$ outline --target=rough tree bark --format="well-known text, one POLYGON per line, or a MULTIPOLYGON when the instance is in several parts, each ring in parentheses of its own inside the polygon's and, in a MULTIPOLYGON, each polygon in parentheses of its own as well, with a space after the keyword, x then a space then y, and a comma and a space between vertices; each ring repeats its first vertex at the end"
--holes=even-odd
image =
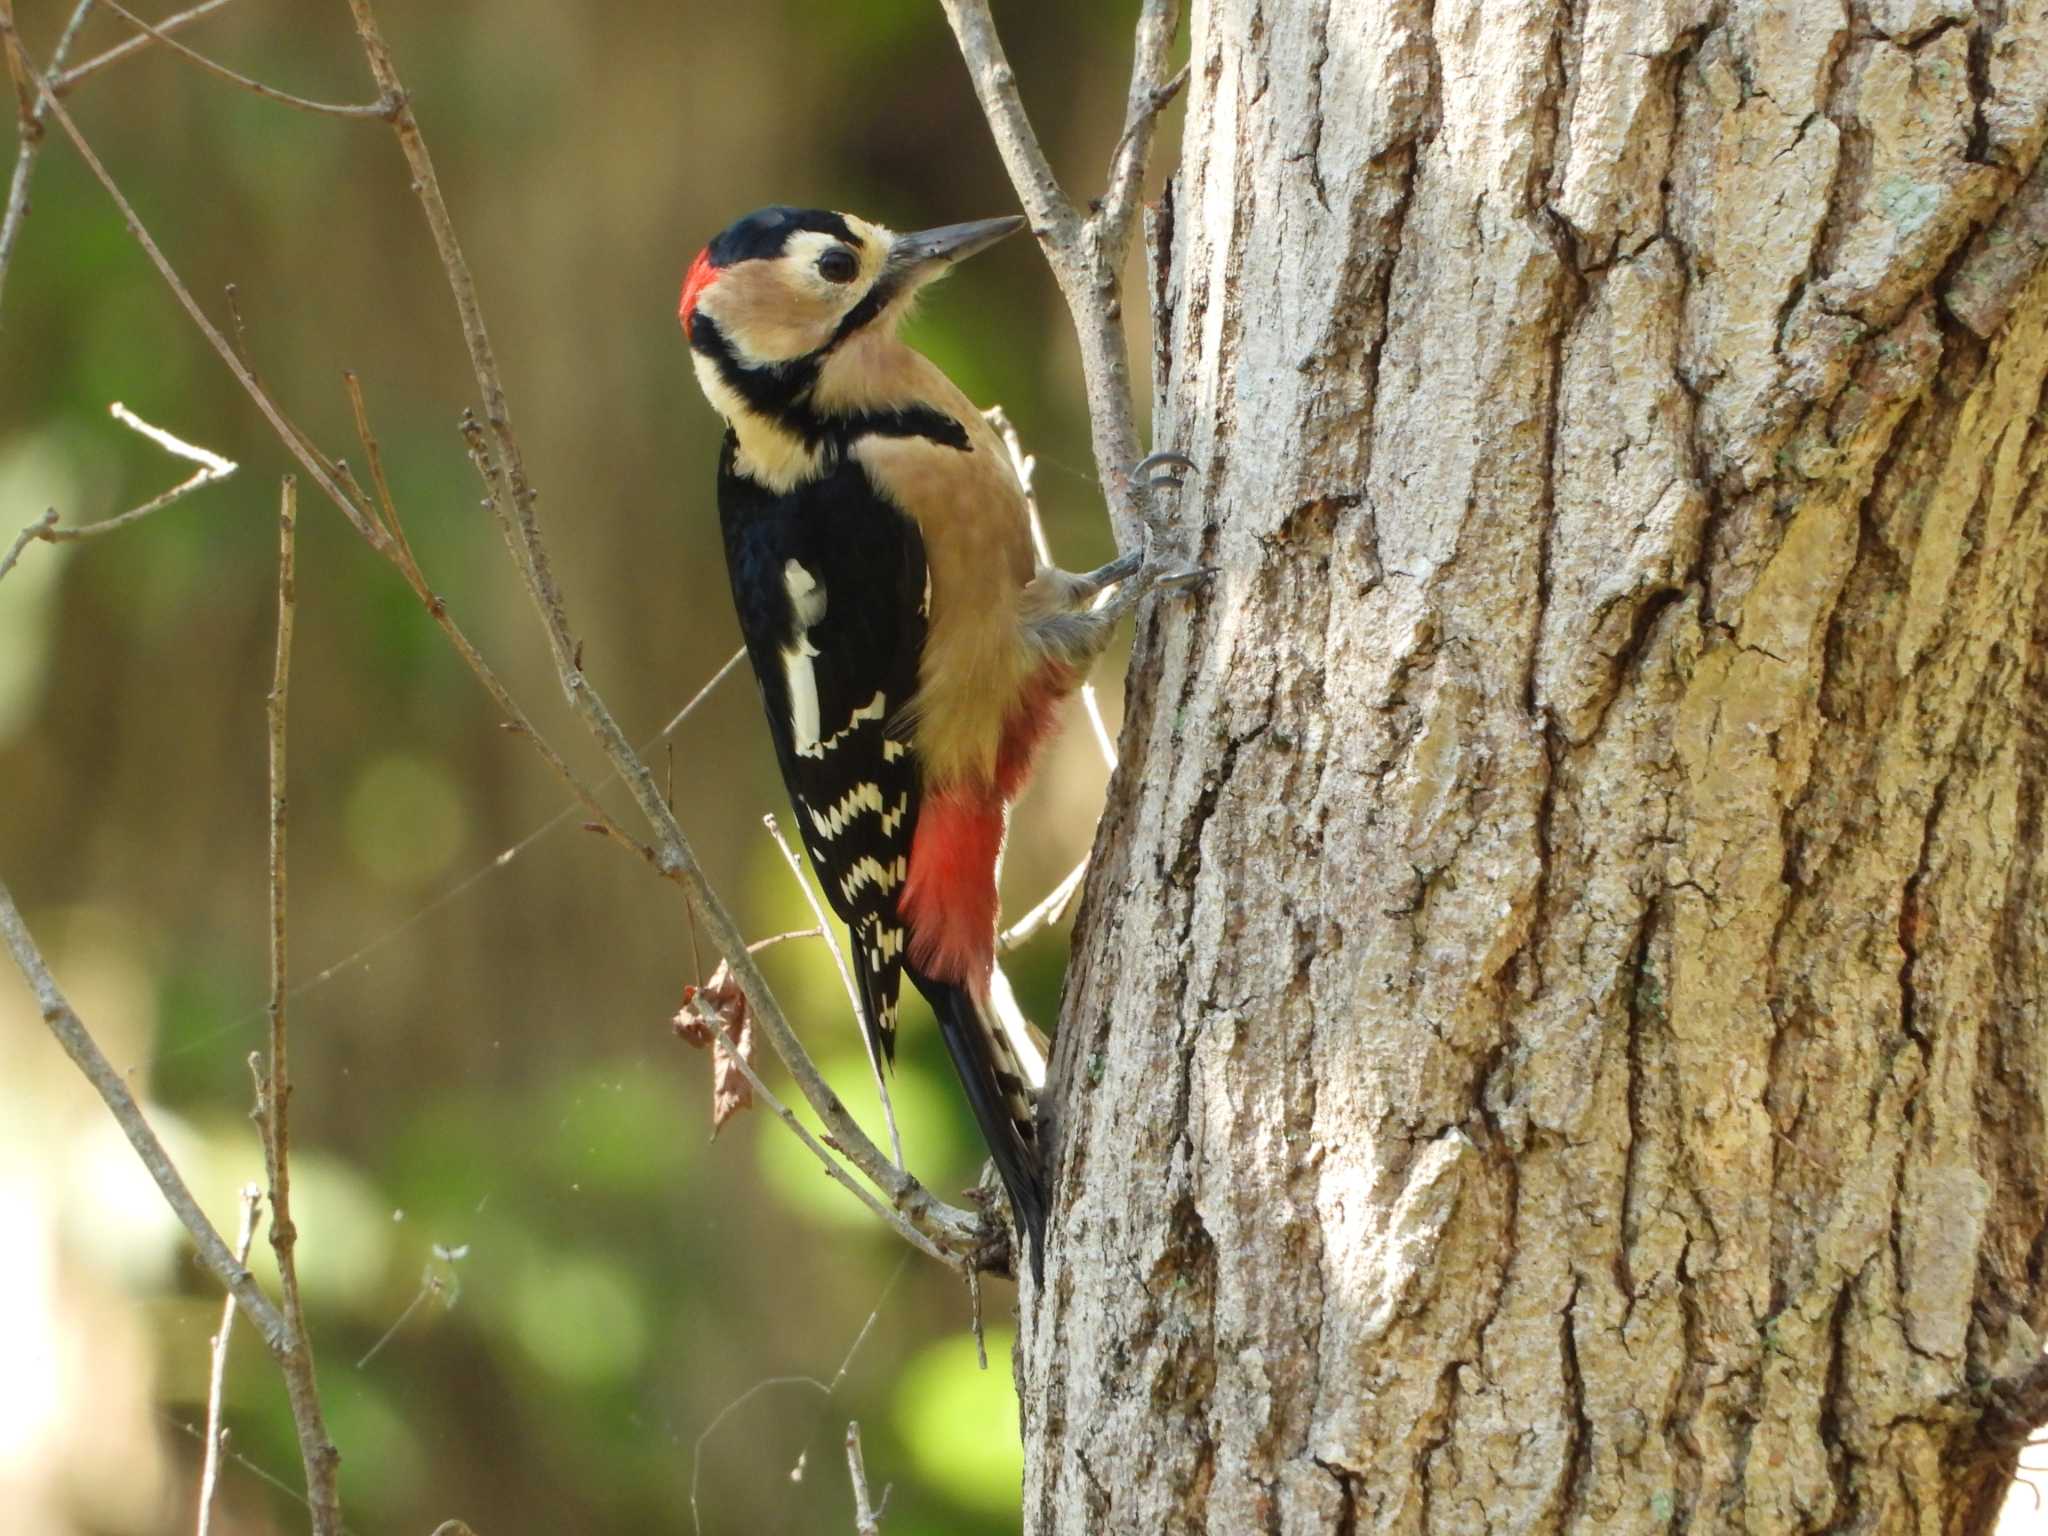
POLYGON ((1205 598, 1156 605, 1139 639, 1120 776, 1101 835, 1054 1067, 1060 1186, 1045 1291, 1027 1298, 1021 1351, 1028 1532, 1975 1531, 1987 1528, 2012 1460, 1986 1429, 1987 1387, 2037 1360, 2048 1315, 2045 798, 2048 794, 2048 163, 2048 7, 2039 0, 1487 0, 1214 0, 1195 6, 1185 155, 1155 222, 1160 438, 1197 459, 1184 515, 1219 574, 1205 598))

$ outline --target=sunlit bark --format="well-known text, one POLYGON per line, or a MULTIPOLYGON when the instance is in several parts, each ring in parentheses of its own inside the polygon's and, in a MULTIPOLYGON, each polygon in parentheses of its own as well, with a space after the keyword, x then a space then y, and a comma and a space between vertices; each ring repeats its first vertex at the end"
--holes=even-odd
POLYGON ((1119 775, 1091 874, 1054 1069, 1060 1178, 1044 1293, 1027 1299, 1021 1348, 1029 1532, 1972 1531, 1985 1528, 2011 1465, 1983 1436, 1984 1387, 2038 1358, 2044 1306, 2048 720, 2048 174, 2037 168, 2048 88, 2048 12, 2029 0, 1750 4, 1214 0, 1195 9, 1185 155, 1155 224, 1160 436, 1198 461, 1184 512, 1219 573, 1205 597, 1157 605, 1140 635, 1119 775))

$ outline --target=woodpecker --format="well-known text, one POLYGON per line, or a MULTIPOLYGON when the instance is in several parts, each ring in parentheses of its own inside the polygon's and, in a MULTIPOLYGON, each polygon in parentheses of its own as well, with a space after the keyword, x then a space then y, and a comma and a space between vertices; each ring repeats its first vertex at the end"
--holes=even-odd
POLYGON ((1044 1064, 1028 1027, 999 1005, 997 872, 1009 813, 1065 697, 1078 686, 1151 570, 1141 552, 1084 575, 1036 562, 1023 489, 995 432, 940 368, 898 338, 899 325, 920 288, 1024 225, 1014 216, 901 234, 849 214, 771 205, 734 222, 696 255, 682 286, 679 317, 701 388, 726 425, 718 473, 718 506, 735 607, 801 836, 831 905, 850 931, 864 1028, 877 1058, 893 1058, 899 988, 905 972, 928 1002, 1041 1275, 1048 1198, 1033 1112, 1044 1064), (1121 581, 1115 601, 1090 609, 1099 591, 1121 581))

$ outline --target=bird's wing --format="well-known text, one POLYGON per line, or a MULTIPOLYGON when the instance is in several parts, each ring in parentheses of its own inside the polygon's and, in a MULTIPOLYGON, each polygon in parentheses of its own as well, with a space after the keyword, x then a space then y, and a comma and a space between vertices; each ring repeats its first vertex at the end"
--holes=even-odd
POLYGON ((906 935, 897 908, 918 811, 919 775, 902 713, 915 692, 926 627, 926 564, 917 525, 874 494, 860 468, 851 463, 781 496, 732 472, 730 446, 720 475, 720 506, 735 603, 802 839, 833 911, 849 926, 868 1039, 880 1054, 891 1057, 906 935))

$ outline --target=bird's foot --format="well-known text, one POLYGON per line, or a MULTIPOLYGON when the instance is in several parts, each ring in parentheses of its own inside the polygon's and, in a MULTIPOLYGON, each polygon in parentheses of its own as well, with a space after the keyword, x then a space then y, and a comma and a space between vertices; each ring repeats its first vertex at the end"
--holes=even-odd
POLYGON ((1094 611, 1113 624, 1154 591, 1169 594, 1185 594, 1215 575, 1216 567, 1194 564, 1178 557, 1154 556, 1151 530, 1148 525, 1140 549, 1123 557, 1118 563, 1134 562, 1134 569, 1121 579, 1114 593, 1094 611))

